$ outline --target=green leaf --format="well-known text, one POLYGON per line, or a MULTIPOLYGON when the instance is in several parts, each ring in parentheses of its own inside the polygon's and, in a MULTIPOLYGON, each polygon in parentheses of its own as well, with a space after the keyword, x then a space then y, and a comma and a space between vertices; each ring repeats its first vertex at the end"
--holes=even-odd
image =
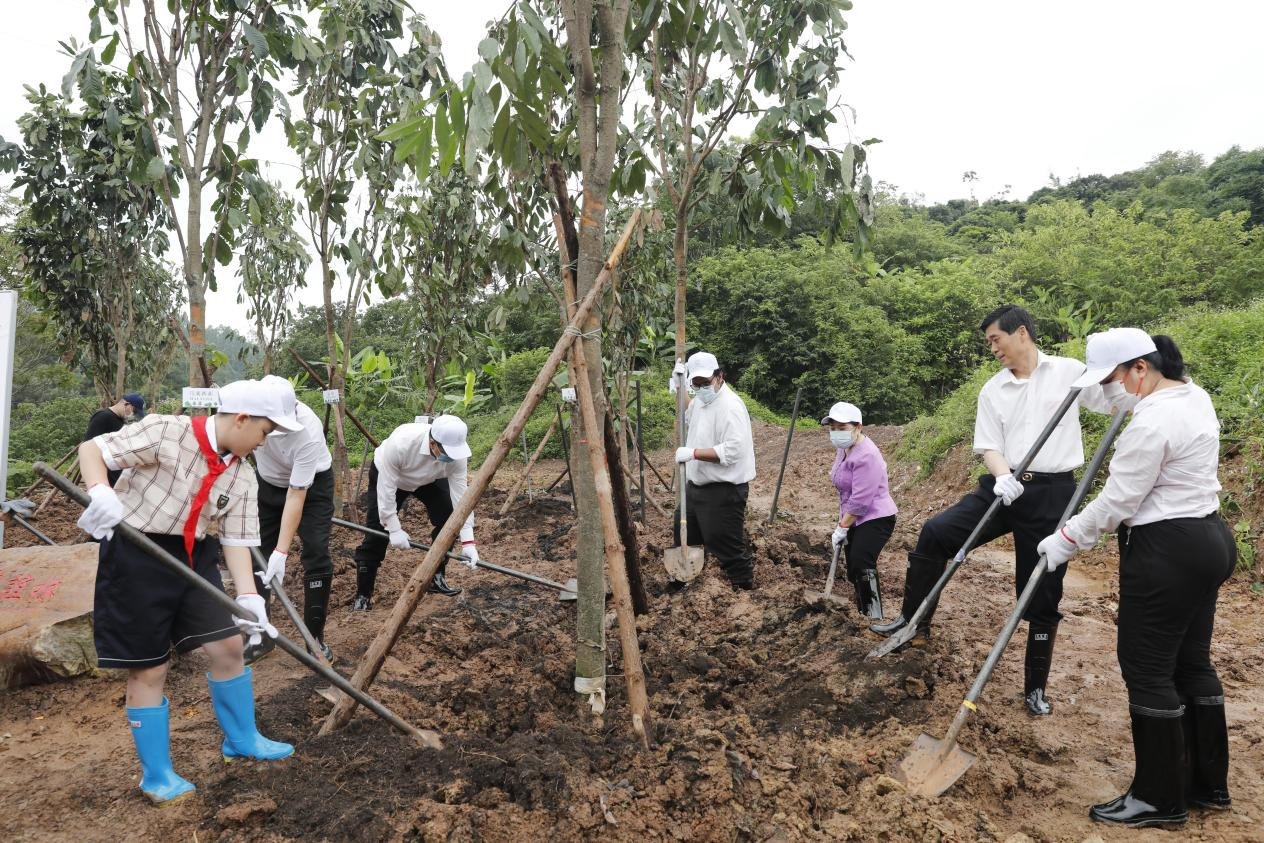
POLYGON ((101 63, 106 64, 112 63, 119 43, 119 36, 116 31, 110 41, 103 50, 101 56, 101 63))
POLYGON ((163 178, 166 171, 165 163, 160 155, 151 158, 145 169, 146 177, 153 181, 157 181, 163 178))
POLYGON ((267 40, 260 31, 247 22, 242 22, 242 28, 245 39, 254 53, 254 59, 259 60, 268 56, 268 47, 267 40))
POLYGON ((494 38, 486 38, 481 41, 478 46, 478 54, 485 60, 489 62, 493 61, 500 54, 500 45, 494 38))
POLYGON ((451 140, 451 136, 449 120, 449 115, 447 109, 441 107, 436 110, 434 117, 434 136, 435 142, 441 153, 448 148, 451 140))

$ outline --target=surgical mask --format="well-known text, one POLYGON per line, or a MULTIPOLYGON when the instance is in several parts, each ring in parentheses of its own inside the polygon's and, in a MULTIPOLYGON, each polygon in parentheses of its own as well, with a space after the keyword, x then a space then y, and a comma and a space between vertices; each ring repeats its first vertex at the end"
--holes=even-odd
POLYGON ((1102 386, 1103 395, 1109 402, 1112 407, 1125 412, 1131 411, 1140 400, 1139 395, 1129 394, 1121 382, 1113 381, 1102 386))
POLYGON ((837 448, 842 449, 848 448, 853 444, 854 438, 851 431, 843 430, 831 430, 829 434, 831 443, 837 448))
POLYGON ((696 397, 700 399, 704 405, 709 405, 717 398, 718 394, 713 386, 708 385, 696 389, 696 397))

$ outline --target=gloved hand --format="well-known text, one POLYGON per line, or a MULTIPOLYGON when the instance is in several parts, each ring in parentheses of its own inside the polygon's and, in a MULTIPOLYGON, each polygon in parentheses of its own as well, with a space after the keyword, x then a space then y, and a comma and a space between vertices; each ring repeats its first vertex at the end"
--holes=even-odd
POLYGON ((254 614, 258 620, 253 622, 238 616, 234 616, 234 621, 242 633, 249 636, 248 646, 256 646, 261 642, 263 633, 272 638, 276 638, 278 633, 275 627, 268 622, 266 604, 263 597, 255 593, 239 595, 236 599, 238 605, 254 614))
POLYGON ((1011 473, 998 476, 995 481, 994 490, 995 495, 1001 498, 1004 505, 1009 506, 1023 493, 1024 489, 1023 485, 1011 473))
POLYGON ((848 535, 849 530, 847 527, 837 526, 834 530, 831 539, 832 545, 836 548, 847 545, 848 535))
POLYGON ((669 381, 669 391, 674 397, 678 388, 680 376, 685 375, 686 369, 683 361, 678 358, 669 381))
POLYGON ((1045 557, 1048 572, 1052 572, 1062 565, 1066 564, 1079 548, 1060 530, 1044 538, 1037 546, 1038 553, 1045 557))
POLYGON ((389 543, 392 548, 404 550, 410 548, 410 538, 408 533, 401 529, 389 531, 389 543))
POLYGON ((285 566, 289 554, 276 549, 269 556, 263 578, 265 584, 275 587, 281 586, 285 573, 285 566))
POLYGON ((26 518, 32 516, 37 506, 31 500, 23 498, 9 500, 0 501, 0 512, 6 513, 13 513, 26 518))
POLYGON ((475 542, 462 543, 462 553, 467 561, 462 563, 473 569, 476 568, 480 558, 475 542))
POLYGON ((675 461, 678 463, 686 463, 695 459, 695 449, 684 447, 679 447, 675 453, 675 461))
POLYGON ((112 538, 114 527, 123 520, 124 512, 122 504, 114 490, 106 484, 97 484, 88 490, 91 501, 77 521, 77 525, 94 538, 99 540, 112 538))

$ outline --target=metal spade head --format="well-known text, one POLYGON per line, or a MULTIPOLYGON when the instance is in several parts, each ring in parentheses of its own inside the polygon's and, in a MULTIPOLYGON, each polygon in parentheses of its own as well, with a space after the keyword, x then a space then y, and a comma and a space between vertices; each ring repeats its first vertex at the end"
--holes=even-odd
POLYGON ((665 568, 672 580, 683 583, 691 582, 702 572, 704 564, 704 547, 691 545, 684 548, 680 547, 667 548, 664 552, 663 560, 665 568))
POLYGON ((976 759, 974 755, 960 748, 955 742, 937 739, 923 733, 918 738, 910 750, 899 763, 894 773, 895 778, 905 784, 909 792, 922 796, 939 796, 956 782, 972 765, 976 759))

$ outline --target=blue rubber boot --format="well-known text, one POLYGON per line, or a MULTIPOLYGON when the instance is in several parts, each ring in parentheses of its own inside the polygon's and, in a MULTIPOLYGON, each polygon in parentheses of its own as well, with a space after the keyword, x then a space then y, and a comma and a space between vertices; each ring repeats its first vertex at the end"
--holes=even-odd
POLYGON ((245 667, 242 674, 230 680, 213 680, 208 673, 208 684, 215 714, 225 734, 222 751, 225 762, 240 757, 263 759, 281 759, 293 754, 294 748, 288 744, 267 739, 257 731, 255 720, 252 668, 245 667))
POLYGON ((126 712, 142 770, 141 790, 153 803, 161 805, 174 801, 193 792, 196 786, 174 773, 170 753, 169 728, 169 701, 164 697, 161 706, 145 707, 127 707, 126 712))

